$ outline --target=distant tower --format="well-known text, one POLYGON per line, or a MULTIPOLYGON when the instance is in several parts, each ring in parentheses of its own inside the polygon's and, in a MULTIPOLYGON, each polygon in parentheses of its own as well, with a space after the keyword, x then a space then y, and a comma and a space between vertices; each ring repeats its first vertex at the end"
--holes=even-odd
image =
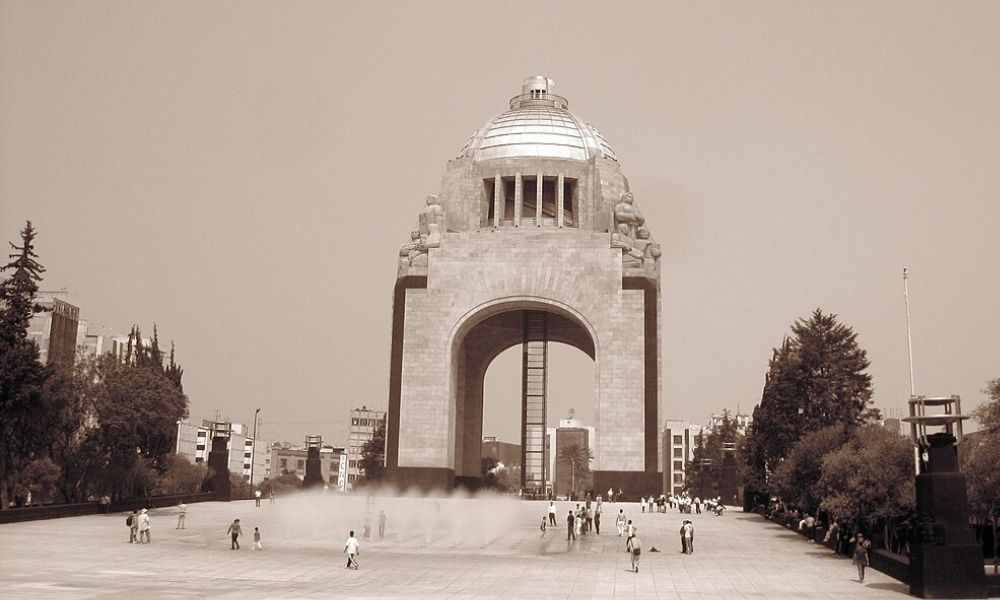
POLYGON ((541 491, 547 478, 545 454, 549 341, 575 346, 595 360, 595 400, 594 489, 620 488, 631 496, 659 488, 657 425, 659 386, 660 245, 653 241, 612 148, 595 128, 568 111, 568 100, 553 93, 554 81, 540 75, 527 79, 507 110, 486 123, 447 166, 438 196, 428 196, 409 241, 401 247, 394 300, 386 463, 388 477, 403 486, 451 488, 454 484, 476 486, 480 473, 484 375, 491 362, 502 350, 522 346, 522 483, 526 490, 541 491))

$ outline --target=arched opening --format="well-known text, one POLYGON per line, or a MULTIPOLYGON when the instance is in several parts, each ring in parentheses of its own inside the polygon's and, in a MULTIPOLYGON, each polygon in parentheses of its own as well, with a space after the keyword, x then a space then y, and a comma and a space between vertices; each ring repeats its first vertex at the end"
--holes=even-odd
MULTIPOLYGON (((593 432, 597 400, 595 380, 597 375, 594 360, 584 352, 570 345, 550 341, 548 349, 547 405, 546 410, 546 473, 547 485, 555 495, 564 496, 575 483, 578 489, 586 489, 584 476, 578 471, 576 481, 568 465, 559 463, 557 454, 561 445, 576 444, 588 448, 594 448, 593 432), (583 430, 577 431, 570 427, 557 431, 561 421, 566 421, 571 418, 581 424, 583 430)), ((523 352, 519 344, 502 351, 487 367, 484 381, 481 465, 485 468, 499 462, 504 464, 502 476, 516 489, 520 487, 521 461, 520 453, 522 416, 521 411, 523 352)))
MULTIPOLYGON (((452 385, 455 413, 455 480, 458 485, 478 486, 481 478, 485 380, 486 374, 494 360, 509 348, 521 353, 520 377, 515 379, 520 385, 514 410, 518 416, 521 451, 521 487, 544 495, 551 456, 546 449, 550 390, 547 379, 554 366, 547 353, 550 345, 558 356, 563 352, 556 349, 560 343, 576 349, 593 361, 598 360, 593 335, 579 318, 556 306, 525 300, 486 308, 460 326, 453 340, 453 376, 452 385)), ((589 381, 591 407, 595 406, 596 368, 592 362, 589 381)))

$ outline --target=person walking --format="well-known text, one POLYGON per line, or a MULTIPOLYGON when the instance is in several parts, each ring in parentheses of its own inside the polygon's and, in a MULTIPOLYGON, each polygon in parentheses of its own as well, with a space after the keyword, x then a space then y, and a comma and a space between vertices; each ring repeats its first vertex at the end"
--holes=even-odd
POLYGON ((147 509, 144 508, 140 511, 138 519, 139 539, 139 544, 146 544, 151 543, 150 534, 150 518, 147 509))
POLYGON ((271 505, 275 505, 275 492, 273 486, 269 491, 269 501, 271 505))
POLYGON ((568 511, 567 524, 567 541, 574 540, 576 539, 575 526, 576 519, 574 517, 573 510, 568 511))
POLYGON ((856 534, 856 544, 854 549, 852 562, 857 566, 859 579, 860 583, 864 583, 865 569, 869 564, 869 559, 868 548, 871 544, 866 541, 862 533, 856 534))
POLYGON ((259 530, 259 527, 255 527, 253 536, 254 540, 254 550, 262 550, 261 539, 261 534, 259 530))
POLYGON ((595 532, 598 536, 600 533, 601 509, 600 502, 599 501, 594 511, 593 520, 594 524, 595 532))
POLYGON ((623 537, 626 525, 626 518, 621 508, 616 518, 616 525, 618 533, 618 537, 623 537))
POLYGON ((235 519, 232 524, 228 527, 227 533, 231 535, 231 549, 239 550, 240 547, 238 539, 241 534, 241 528, 240 519, 235 519))
POLYGON ((641 542, 637 535, 634 535, 631 539, 631 561, 633 572, 637 573, 638 569, 641 551, 641 542))
POLYGON ((384 510, 380 510, 378 517, 378 532, 380 538, 384 537, 386 521, 386 516, 384 510))
POLYGON ((174 529, 185 529, 186 514, 187 510, 187 505, 182 501, 178 506, 178 518, 177 525, 174 529))
POLYGON ((546 516, 543 516, 541 522, 540 529, 541 533, 541 537, 544 537, 548 523, 548 520, 546 516))
POLYGON ((129 528, 130 532, 130 536, 129 541, 130 544, 138 542, 138 510, 133 510, 131 515, 127 516, 126 523, 129 528))
POLYGON ((588 507, 585 510, 585 531, 591 531, 593 527, 593 515, 592 508, 588 507))
POLYGON ((349 536, 345 544, 344 552, 348 553, 348 558, 346 568, 357 570, 359 565, 356 557, 360 552, 359 542, 355 537, 354 530, 350 531, 349 536))
POLYGON ((254 492, 255 502, 255 506, 260 508, 261 504, 262 493, 260 489, 258 489, 254 492))
POLYGON ((693 523, 687 519, 682 527, 683 545, 685 546, 687 554, 693 554, 693 546, 694 530, 693 523))
POLYGON ((557 525, 556 520, 556 507, 554 506, 554 502, 550 501, 548 508, 548 514, 549 524, 553 526, 557 525))

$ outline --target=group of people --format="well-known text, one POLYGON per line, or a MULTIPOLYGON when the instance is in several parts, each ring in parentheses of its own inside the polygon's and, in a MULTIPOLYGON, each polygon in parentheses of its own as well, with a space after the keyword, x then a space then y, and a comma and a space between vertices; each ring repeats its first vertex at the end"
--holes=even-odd
MULTIPOLYGON (((831 518, 822 541, 833 544, 834 554, 850 555, 853 563, 857 568, 859 582, 864 583, 865 570, 869 563, 869 556, 872 546, 872 540, 850 523, 845 524, 835 518, 831 518)), ((789 508, 776 498, 772 498, 767 507, 766 518, 773 518, 780 514, 788 514, 792 519, 790 526, 796 526, 799 531, 805 533, 810 542, 814 541, 816 528, 827 526, 814 516, 796 508, 789 508)), ((909 521, 904 521, 902 526, 898 525, 896 534, 903 541, 897 541, 899 552, 909 554, 908 536, 910 525, 909 521)))
POLYGON ((131 514, 126 517, 126 524, 130 532, 129 543, 147 544, 151 543, 151 520, 146 507, 139 510, 133 510, 131 514))
POLYGON ((683 514, 700 514, 704 511, 713 513, 717 516, 722 516, 726 508, 719 497, 704 500, 699 497, 691 498, 687 493, 678 495, 664 495, 666 494, 644 496, 639 499, 642 512, 656 512, 665 513, 668 508, 676 509, 683 514))
MULTIPOLYGON (((588 495, 584 505, 576 504, 576 511, 570 510, 567 517, 567 541, 573 540, 592 531, 599 535, 601 522, 603 500, 599 495, 593 503, 588 495)), ((542 518, 541 530, 544 536, 547 524, 556 525, 556 509, 554 502, 550 501, 547 511, 547 516, 542 518)))

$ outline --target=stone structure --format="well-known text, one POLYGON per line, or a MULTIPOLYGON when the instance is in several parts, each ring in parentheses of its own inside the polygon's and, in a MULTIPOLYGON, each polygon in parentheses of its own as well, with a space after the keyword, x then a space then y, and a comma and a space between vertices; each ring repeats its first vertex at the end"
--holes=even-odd
POLYGON ((475 485, 480 473, 483 385, 486 368, 499 353, 519 343, 524 349, 522 388, 522 454, 526 488, 540 488, 547 478, 544 453, 548 341, 570 344, 595 359, 594 489, 619 488, 636 493, 660 488, 657 423, 660 382, 660 248, 652 239, 613 151, 596 129, 569 112, 567 100, 552 93, 553 81, 537 76, 525 81, 522 92, 510 100, 509 109, 486 123, 447 166, 439 196, 428 196, 416 229, 400 250, 394 304, 386 459, 387 475, 399 485, 449 488, 457 484, 475 485))

